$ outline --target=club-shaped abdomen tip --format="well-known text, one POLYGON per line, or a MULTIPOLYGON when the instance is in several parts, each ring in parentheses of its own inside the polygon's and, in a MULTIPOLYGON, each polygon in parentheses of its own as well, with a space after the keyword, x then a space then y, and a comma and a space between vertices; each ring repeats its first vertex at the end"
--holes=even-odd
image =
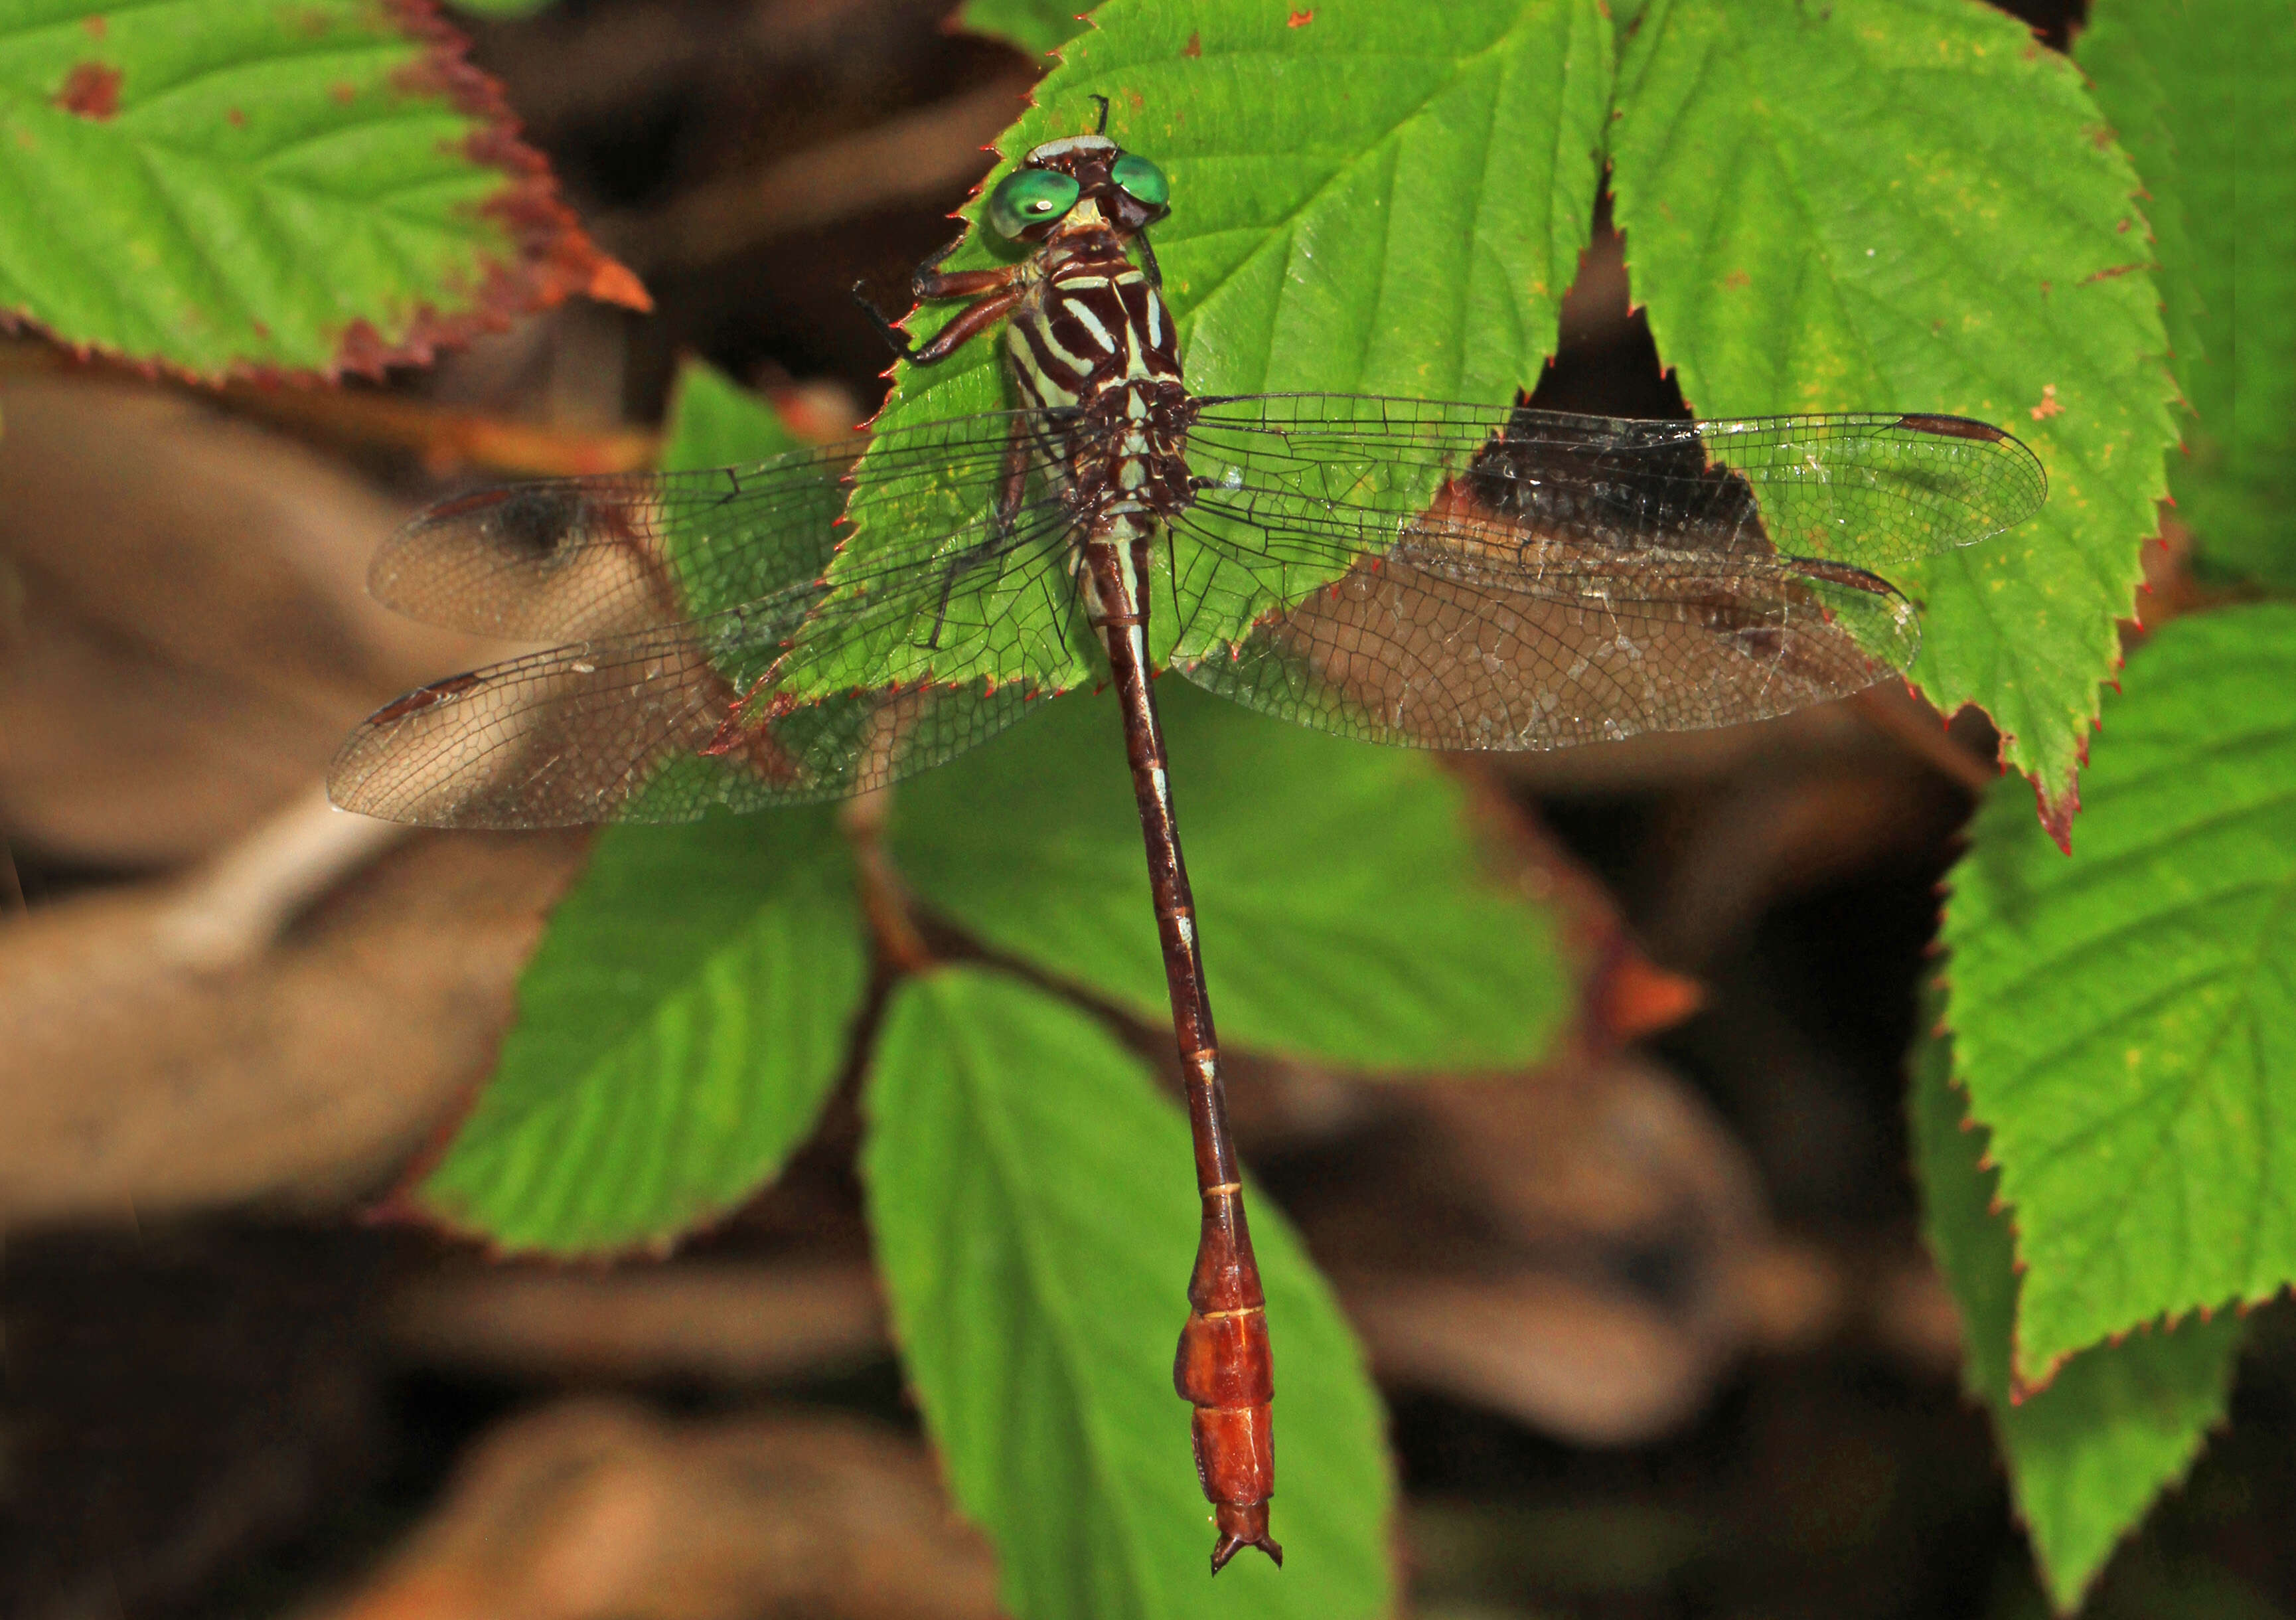
POLYGON ((1268 1505, 1265 1501, 1250 1504, 1216 1503, 1214 1519, 1218 1534, 1210 1561, 1211 1573, 1216 1575, 1246 1546, 1259 1548, 1280 1569, 1283 1562, 1283 1548, 1268 1534, 1268 1505))
POLYGON ((1273 1383, 1264 1309, 1256 1303, 1247 1308, 1192 1312, 1180 1337, 1175 1365, 1175 1388, 1192 1403, 1191 1429, 1199 1481, 1212 1506, 1218 1536, 1210 1560, 1215 1575, 1245 1546, 1257 1546, 1280 1567, 1282 1549, 1268 1534, 1268 1502, 1275 1487, 1272 1427, 1273 1383))

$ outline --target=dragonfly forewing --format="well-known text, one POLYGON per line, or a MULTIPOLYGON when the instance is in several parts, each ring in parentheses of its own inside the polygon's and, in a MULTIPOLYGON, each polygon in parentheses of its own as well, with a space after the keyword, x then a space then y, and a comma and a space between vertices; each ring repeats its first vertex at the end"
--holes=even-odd
POLYGON ((1212 490, 1275 490, 1378 513, 1427 506, 1444 480, 1466 475, 1480 502, 1507 516, 1554 525, 1625 551, 1650 546, 1810 557, 1878 572, 1989 538, 2037 514, 2047 487, 2040 463, 2022 443, 1987 424, 1948 416, 1867 413, 1684 422, 1632 420, 1362 396, 1306 394, 1206 399, 1191 439, 1192 462, 1212 490))
MULTIPOLYGON (((928 768, 970 748, 1025 713, 1031 702, 1081 679, 1081 636, 1066 538, 1070 517, 1057 503, 1040 503, 1008 522, 992 516, 958 532, 885 546, 869 572, 832 583, 812 574, 765 597, 719 613, 536 654, 441 681, 386 705, 352 734, 329 775, 335 803, 384 818, 439 826, 528 827, 619 821, 684 822, 718 806, 735 810, 849 797, 928 768)), ((611 547, 584 547, 571 553, 581 568, 603 569, 611 547)))
POLYGON ((1172 663, 1193 680, 1268 713, 1354 737, 1447 749, 1539 748, 1763 719, 1851 693, 1907 666, 1919 648, 1918 614, 1877 568, 1980 540, 2037 511, 2046 485, 2030 451, 1982 424, 1891 415, 1702 423, 1636 422, 1341 396, 1287 396, 1208 401, 1194 440, 1202 489, 1174 524, 1172 663))
POLYGON ((408 525, 381 548, 370 569, 370 589, 384 604, 428 622, 513 640, 554 640, 628 633, 695 619, 773 596, 832 572, 863 592, 897 577, 985 512, 1025 413, 1004 413, 916 425, 739 466, 704 471, 558 480, 481 490, 442 503, 408 525), (918 542, 924 523, 883 526, 851 555, 841 556, 849 508, 913 509, 954 489, 970 492, 963 516, 918 542))

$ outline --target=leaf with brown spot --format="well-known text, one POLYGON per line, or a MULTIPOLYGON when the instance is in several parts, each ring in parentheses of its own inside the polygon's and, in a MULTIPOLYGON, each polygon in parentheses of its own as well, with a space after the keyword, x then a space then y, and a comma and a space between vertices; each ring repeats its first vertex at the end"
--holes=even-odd
POLYGON ((110 119, 118 111, 121 70, 97 62, 83 62, 72 67, 55 99, 55 105, 64 111, 99 121, 110 119))
POLYGON ((332 376, 430 360, 436 351, 576 294, 643 308, 649 301, 635 275, 595 248, 562 202, 544 159, 522 143, 496 86, 465 61, 463 41, 424 0, 316 0, 287 9, 259 0, 165 0, 105 15, 86 0, 0 27, 0 320, 40 328, 68 345, 209 380, 236 374, 332 376))

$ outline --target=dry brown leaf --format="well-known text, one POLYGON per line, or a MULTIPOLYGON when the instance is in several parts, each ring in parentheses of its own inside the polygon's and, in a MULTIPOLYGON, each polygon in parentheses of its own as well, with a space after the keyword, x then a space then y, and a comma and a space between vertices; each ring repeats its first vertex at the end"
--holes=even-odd
POLYGON ((1501 879, 1557 916, 1564 953, 1579 991, 1577 1016, 1557 1042, 1552 1061, 1568 1069, 1600 1060, 1625 1044, 1671 1026, 1696 1010, 1704 998, 1698 982, 1660 966, 1647 956, 1608 887, 1562 844, 1534 813, 1499 788, 1484 755, 1460 760, 1457 769, 1477 789, 1475 801, 1501 879))
POLYGON ((1586 1066, 1556 1066, 1528 1077, 1398 1087, 1385 1137, 1411 1145, 1397 1155, 1398 1180, 1301 1215, 1310 1246, 1334 1261, 1334 1280, 1384 1379, 1442 1390, 1579 1443, 1611 1445, 1647 1442, 1693 1415, 1734 1359, 1767 1334, 1743 1283, 1761 1274, 1747 1268, 1778 1249, 1751 1162, 1720 1122, 1682 1082, 1648 1059, 1628 1055, 1586 1066))
MULTIPOLYGON (((271 949, 248 953, 244 921, 202 928, 201 883, 158 882, 79 896, 19 917, 0 928, 0 1225, 39 1220, 106 1218, 264 1198, 331 1204, 365 1194, 448 1118, 488 1068, 512 1014, 513 988, 548 909, 580 864, 586 843, 579 835, 424 835, 412 840, 339 889, 271 949)), ((361 824, 335 818, 353 835, 361 824)))
POLYGON ((537 1264, 452 1265, 410 1280, 390 1303, 388 1328, 400 1352, 430 1365, 554 1377, 668 1378, 741 1384, 846 1370, 890 1354, 891 1342, 874 1273, 865 1263, 798 1260, 784 1263, 672 1262, 603 1270, 537 1264))
POLYGON ((1577 1445, 1627 1446, 1648 1443, 1682 1426, 1704 1405, 1720 1366, 1711 1346, 1629 1293, 1534 1271, 1491 1279, 1415 1278, 1404 1274, 1341 1279, 1342 1297, 1383 1380, 1445 1394, 1498 1411, 1577 1445))
POLYGON ((796 153, 758 172, 716 179, 689 190, 667 210, 652 215, 612 217, 599 222, 599 234, 624 253, 650 267, 685 269, 735 257, 775 238, 835 224, 898 203, 935 201, 980 177, 988 166, 983 150, 1028 106, 1032 76, 1004 76, 940 103, 796 153))
POLYGON ((367 599, 365 583, 369 559, 406 514, 361 481, 302 448, 160 388, 21 374, 7 379, 0 448, 0 569, 10 576, 13 609, 0 621, 0 825, 14 840, 81 861, 137 866, 172 863, 216 847, 307 786, 358 719, 398 691, 474 662, 485 643, 412 624, 367 599))
POLYGON ((783 1613, 853 1620, 994 1620, 996 1568, 988 1544, 948 1507, 923 1444, 860 1419, 778 1415, 676 1427, 629 1406, 580 1401, 513 1420, 494 1432, 465 1463, 447 1498, 366 1589, 313 1614, 312 1620, 737 1620, 783 1613))
POLYGON ((1647 928, 1654 950, 1663 959, 1707 969, 1771 907, 1869 867, 1882 858, 1919 859, 1963 813, 1967 798, 1927 772, 1912 754, 1884 743, 1877 753, 1862 760, 1810 758, 1738 774, 1713 793, 1680 807, 1667 834, 1663 878, 1647 928))

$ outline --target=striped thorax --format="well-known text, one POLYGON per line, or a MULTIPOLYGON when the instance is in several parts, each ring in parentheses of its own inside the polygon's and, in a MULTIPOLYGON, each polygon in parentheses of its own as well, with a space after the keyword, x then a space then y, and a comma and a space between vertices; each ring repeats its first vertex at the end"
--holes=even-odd
POLYGON ((1017 298, 1006 323, 1006 346, 1017 387, 1028 404, 1048 413, 1069 501, 1086 519, 1086 538, 1120 540, 1146 530, 1141 518, 1168 518, 1190 502, 1185 442, 1195 410, 1183 381, 1175 332, 1141 228, 1165 212, 1162 175, 1103 137, 1085 135, 1037 147, 998 191, 1005 219, 992 204, 993 223, 1020 223, 1022 240, 1041 236, 1042 246, 1016 272, 1017 298), (1058 205, 1074 185, 1073 200, 1039 231, 1020 215, 1032 201, 1058 205), (1127 249, 1138 239, 1144 262, 1136 265, 1127 249))

